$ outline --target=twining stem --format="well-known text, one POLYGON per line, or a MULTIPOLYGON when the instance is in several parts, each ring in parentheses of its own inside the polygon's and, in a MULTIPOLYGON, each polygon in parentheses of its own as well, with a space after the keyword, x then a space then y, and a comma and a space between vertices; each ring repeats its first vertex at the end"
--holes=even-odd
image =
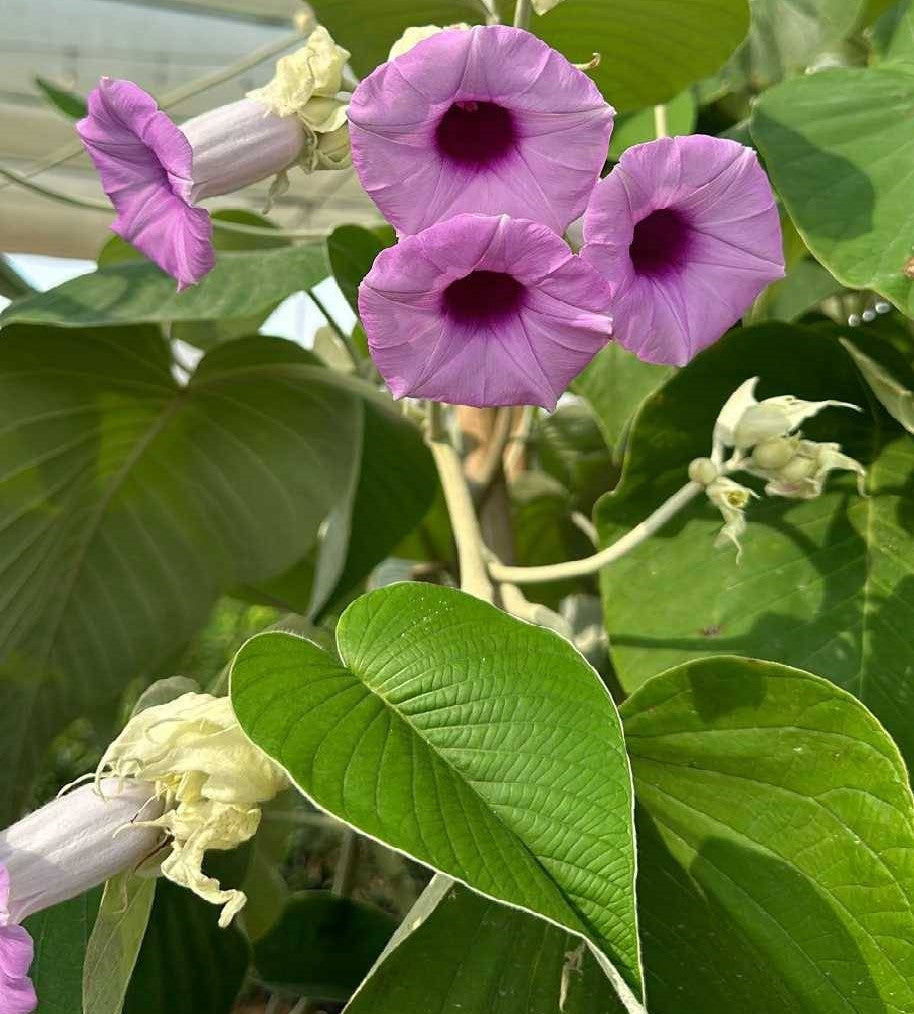
POLYGON ((487 499, 497 478, 501 472, 505 452, 512 433, 514 422, 514 406, 504 406, 497 409, 494 424, 485 452, 485 456, 476 478, 476 488, 474 492, 474 502, 481 506, 487 499))
POLYGON ((654 106, 654 114, 655 134, 657 139, 669 137, 668 114, 668 107, 664 104, 659 104, 654 106))
POLYGON ((428 441, 438 472, 457 546, 461 590, 489 602, 493 600, 493 590, 484 558, 484 545, 479 522, 460 458, 455 449, 441 430, 439 412, 441 407, 431 402, 428 441))
POLYGON ((591 575, 623 556, 655 533, 682 508, 704 490, 704 485, 689 481, 648 517, 611 545, 590 557, 551 565, 529 567, 507 566, 490 559, 488 566, 489 575, 497 582, 507 582, 515 584, 545 583, 557 580, 591 575))
POLYGON ((530 0, 516 0, 513 24, 515 28, 527 29, 529 25, 531 14, 531 4, 530 0))
POLYGON ((331 891, 336 897, 348 897, 351 892, 358 864, 360 848, 357 834, 350 827, 343 825, 339 857, 334 872, 331 891))
POLYGON ((325 319, 329 327, 334 331, 337 336, 344 344, 348 350, 350 349, 349 338, 328 310, 312 286, 306 290, 309 298, 325 319))

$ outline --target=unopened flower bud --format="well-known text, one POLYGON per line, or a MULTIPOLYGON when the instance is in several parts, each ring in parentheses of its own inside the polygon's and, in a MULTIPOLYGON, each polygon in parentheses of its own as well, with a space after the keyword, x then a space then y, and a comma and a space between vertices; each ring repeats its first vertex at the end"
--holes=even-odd
POLYGON ((801 455, 797 455, 777 470, 779 477, 788 483, 800 481, 814 476, 818 468, 817 463, 814 459, 801 455))
POLYGON ((6 917, 14 922, 80 894, 123 871, 136 868, 155 851, 164 835, 150 824, 162 813, 161 803, 154 799, 153 784, 132 780, 104 780, 98 786, 86 785, 60 796, 0 833, 0 862, 8 869, 10 883, 6 917))
POLYGON ((797 439, 779 437, 757 444, 752 453, 752 462, 760 469, 772 470, 783 468, 795 456, 797 449, 797 439))
POLYGON ((709 458, 696 458, 690 464, 688 470, 689 479, 693 482, 706 486, 715 480, 719 474, 718 466, 709 458))
POLYGON ((456 23, 447 26, 427 25, 407 28, 401 36, 392 46, 389 52, 388 60, 393 60, 409 51, 420 42, 443 31, 452 29, 469 30, 471 26, 465 23, 456 23))

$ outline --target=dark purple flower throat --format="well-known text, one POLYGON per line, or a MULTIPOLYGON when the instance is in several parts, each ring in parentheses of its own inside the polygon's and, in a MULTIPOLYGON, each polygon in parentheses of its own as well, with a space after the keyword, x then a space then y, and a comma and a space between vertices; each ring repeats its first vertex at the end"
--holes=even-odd
POLYGON ((516 139, 515 125, 511 112, 503 107, 487 101, 457 101, 449 107, 438 124, 435 136, 438 151, 455 163, 482 168, 499 161, 511 150, 516 139))
POLYGON ((630 251, 630 256, 636 272, 641 275, 656 277, 675 271, 684 264, 690 243, 690 231, 687 221, 679 212, 669 208, 655 210, 635 225, 630 251))
POLYGON ((478 270, 449 284, 443 293, 442 306, 444 313, 457 323, 477 325, 497 323, 513 315, 522 305, 525 289, 511 274, 482 270, 478 270))

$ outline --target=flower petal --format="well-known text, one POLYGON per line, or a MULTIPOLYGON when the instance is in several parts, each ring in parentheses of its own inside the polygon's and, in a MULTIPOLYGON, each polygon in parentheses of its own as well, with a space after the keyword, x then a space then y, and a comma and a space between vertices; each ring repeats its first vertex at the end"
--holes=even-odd
POLYGON ((30 935, 23 927, 16 925, 0 926, 0 1014, 30 1014, 37 1006, 37 999, 33 985, 27 974, 33 959, 33 943, 30 935))
POLYGON ((405 238, 379 255, 360 289, 359 305, 373 358, 395 397, 410 396, 477 406, 530 403, 553 409, 560 394, 611 336, 610 290, 595 271, 571 253, 564 241, 543 224, 500 216, 460 215, 405 238), (479 283, 469 290, 467 306, 453 306, 453 284, 475 278, 479 283))
POLYGON ((438 221, 463 213, 505 214, 540 221, 559 233, 582 211, 605 160, 614 112, 587 76, 531 34, 504 26, 477 26, 470 30, 443 30, 423 40, 401 56, 381 66, 358 86, 349 109, 354 163, 365 188, 400 233, 413 234, 438 221), (468 126, 466 157, 460 157, 440 144, 436 133, 443 118, 460 103, 476 103, 508 113, 488 127, 497 138, 491 153, 486 154, 486 131, 468 126))
POLYGON ((646 361, 683 365, 735 323, 767 284, 784 275, 779 218, 770 185, 751 150, 731 141, 697 135, 663 139, 627 149, 614 171, 595 187, 585 218, 583 256, 598 268, 614 288, 618 340, 646 361))
POLYGON ((186 203, 192 184, 192 149, 186 138, 148 94, 131 82, 104 78, 88 97, 89 115, 75 127, 100 175, 103 187, 118 213, 111 228, 178 281, 179 290, 200 280, 214 265, 211 222, 207 213, 186 203))

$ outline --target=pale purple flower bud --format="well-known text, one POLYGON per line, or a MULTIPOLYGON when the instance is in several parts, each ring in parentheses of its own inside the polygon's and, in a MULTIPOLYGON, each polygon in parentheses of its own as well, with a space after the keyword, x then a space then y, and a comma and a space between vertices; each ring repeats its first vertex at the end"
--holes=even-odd
POLYGON ((6 906, 8 919, 15 923, 34 913, 79 895, 122 871, 137 867, 154 851, 162 839, 161 832, 155 828, 130 825, 137 821, 154 820, 162 813, 161 803, 154 799, 154 788, 150 783, 132 780, 106 779, 98 787, 86 785, 57 798, 0 833, 0 864, 6 867, 9 877, 9 896, 6 906))
POLYGON ((193 177, 183 195, 192 205, 206 198, 227 194, 284 171, 294 164, 301 154, 307 136, 302 124, 296 116, 278 116, 268 110, 262 103, 246 98, 211 110, 186 121, 181 128, 193 151, 193 177))

